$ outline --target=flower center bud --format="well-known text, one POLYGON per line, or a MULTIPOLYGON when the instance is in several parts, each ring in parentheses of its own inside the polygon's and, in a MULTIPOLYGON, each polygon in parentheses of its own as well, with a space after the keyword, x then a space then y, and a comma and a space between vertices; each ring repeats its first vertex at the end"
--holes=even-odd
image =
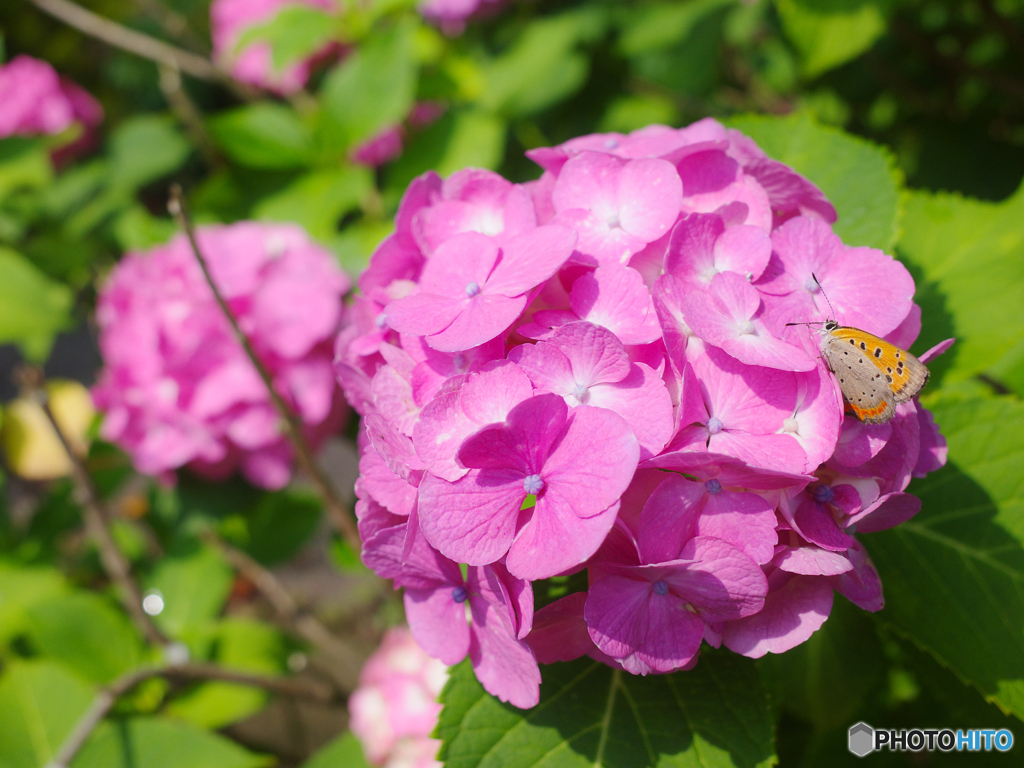
POLYGON ((461 373, 465 371, 468 362, 465 355, 460 352, 453 357, 452 362, 453 367, 457 372, 461 373))
POLYGON ((818 282, 812 276, 807 279, 805 283, 805 290, 811 293, 816 293, 820 291, 820 286, 818 282))
POLYGON ((721 431, 724 426, 722 422, 719 418, 715 417, 711 417, 707 423, 707 428, 710 434, 714 435, 721 431))
POLYGON ((722 491, 722 485, 718 479, 712 479, 705 482, 705 487, 708 493, 712 495, 716 495, 722 491))
POLYGON ((799 430, 799 421, 795 418, 791 417, 784 420, 783 425, 783 431, 792 434, 797 434, 799 430))
POLYGON ((379 329, 385 328, 387 320, 386 315, 383 311, 376 316, 374 322, 375 326, 379 329))
POLYGON ((620 227, 620 221, 619 214, 616 210, 616 212, 609 214, 606 218, 606 223, 610 229, 614 229, 620 227))
POLYGON ((579 403, 584 404, 588 397, 588 388, 581 384, 577 384, 572 391, 572 397, 576 399, 579 403))
POLYGON ((755 328, 752 322, 748 319, 745 323, 740 326, 738 330, 741 335, 749 335, 755 333, 755 328))
POLYGON ((452 589, 452 597, 455 602, 460 604, 465 602, 468 598, 469 594, 465 587, 460 585, 452 589))
POLYGON ((604 146, 607 149, 616 149, 619 145, 618 139, 610 138, 605 141, 604 146))
POLYGON ((525 478, 523 482, 524 490, 529 494, 536 496, 542 491, 545 486, 545 484, 541 477, 536 473, 525 478))
POLYGON ((814 489, 813 496, 814 500, 819 503, 830 503, 834 498, 834 492, 830 486, 823 484, 814 489))
POLYGON ((653 584, 653 590, 655 594, 660 595, 665 595, 668 591, 668 586, 665 580, 659 580, 653 584))
POLYGON ((474 281, 467 284, 464 290, 467 296, 471 298, 479 294, 481 289, 477 282, 474 281))

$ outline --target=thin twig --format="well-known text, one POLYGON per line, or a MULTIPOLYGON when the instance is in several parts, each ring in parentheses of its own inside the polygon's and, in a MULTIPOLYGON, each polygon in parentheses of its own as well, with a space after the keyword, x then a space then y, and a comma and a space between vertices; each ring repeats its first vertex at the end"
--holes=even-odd
POLYGON ((228 73, 217 67, 205 57, 181 49, 143 33, 131 29, 94 13, 69 0, 29 0, 35 7, 86 34, 119 48, 201 79, 223 83, 240 97, 247 100, 255 97, 255 90, 233 80, 228 73))
POLYGON ((281 583, 274 574, 246 553, 229 545, 210 529, 200 534, 206 543, 219 549, 228 563, 253 584, 267 600, 278 615, 280 622, 297 635, 316 647, 337 658, 347 660, 352 653, 316 617, 302 610, 290 593, 281 583))
POLYGON ((304 683, 291 679, 244 673, 210 664, 185 664, 176 666, 140 668, 125 674, 100 691, 89 708, 80 718, 52 760, 47 764, 47 768, 66 768, 74 759, 89 737, 110 711, 119 699, 144 681, 157 677, 163 677, 172 681, 221 681, 256 687, 287 697, 307 699, 329 704, 337 698, 333 690, 313 682, 304 683))
POLYGON ((203 44, 190 28, 186 17, 170 8, 159 0, 132 0, 140 11, 155 21, 166 34, 198 52, 203 51, 203 44))
POLYGON ((153 622, 142 606, 142 596, 131 575, 129 562, 117 547, 108 528, 110 518, 82 458, 74 448, 56 420, 49 405, 41 371, 33 369, 21 373, 30 395, 39 402, 70 459, 72 467, 72 479, 77 497, 82 507, 87 529, 98 547, 101 563, 108 577, 115 584, 119 599, 127 612, 148 642, 162 646, 169 641, 153 622))
POLYGON ((162 92, 172 111, 182 125, 209 165, 219 165, 221 161, 216 146, 206 129, 201 113, 183 86, 180 70, 160 63, 159 68, 159 84, 162 92))
POLYGON ((254 350, 248 338, 241 330, 236 319, 213 280, 206 260, 199 247, 191 218, 188 212, 180 185, 172 185, 168 211, 175 217, 186 234, 206 280, 221 310, 230 323, 239 342, 265 384, 275 408, 283 421, 288 438, 295 452, 301 468, 311 480, 325 505, 332 523, 348 544, 357 552, 360 548, 360 541, 353 514, 340 499, 317 463, 312 450, 303 433, 303 425, 284 401, 275 388, 271 375, 254 350))

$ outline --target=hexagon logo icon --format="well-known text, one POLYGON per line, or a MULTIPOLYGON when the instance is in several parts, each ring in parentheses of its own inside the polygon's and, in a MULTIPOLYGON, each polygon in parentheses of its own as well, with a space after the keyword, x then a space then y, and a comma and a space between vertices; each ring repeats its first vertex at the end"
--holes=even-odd
POLYGON ((848 748, 850 752, 859 757, 863 757, 873 751, 873 739, 874 729, 865 723, 859 722, 849 728, 848 735, 848 748))

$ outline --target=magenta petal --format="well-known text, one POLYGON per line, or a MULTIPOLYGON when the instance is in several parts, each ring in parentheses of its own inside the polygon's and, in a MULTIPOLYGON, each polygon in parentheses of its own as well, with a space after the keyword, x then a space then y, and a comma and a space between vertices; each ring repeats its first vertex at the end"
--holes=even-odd
POLYGON ((470 656, 477 678, 489 693, 520 708, 531 708, 539 702, 540 672, 532 651, 526 643, 516 638, 507 607, 494 601, 501 591, 497 576, 487 567, 476 572, 470 571, 469 598, 472 615, 470 656))
POLYGON ((450 666, 459 663, 470 650, 470 629, 467 621, 464 603, 457 603, 453 598, 451 584, 434 589, 405 589, 404 600, 406 617, 413 635, 419 645, 430 655, 450 666))
POLYGON ((530 380, 522 370, 514 364, 506 362, 489 363, 480 373, 472 376, 462 389, 461 396, 461 406, 466 416, 481 425, 503 421, 514 407, 528 398, 533 394, 530 380))
POLYGON ((665 234, 676 220, 681 206, 683 190, 679 175, 670 163, 657 159, 638 159, 627 163, 619 173, 617 194, 619 209, 619 218, 622 228, 646 242, 651 242, 665 234))
POLYGON ((611 330, 623 344, 641 344, 653 342, 662 336, 661 331, 651 297, 641 275, 637 270, 618 264, 607 264, 576 279, 570 293, 570 306, 578 317, 611 330))
POLYGON ((754 614, 762 608, 768 589, 768 583, 762 570, 750 557, 728 542, 708 537, 698 536, 685 544, 679 560, 690 561, 685 567, 674 569, 664 577, 673 591, 698 608, 705 619, 711 621, 733 619, 754 614))
POLYGON ((656 595, 649 580, 638 581, 617 575, 609 575, 596 581, 591 587, 585 606, 585 617, 591 637, 600 650, 620 662, 628 672, 645 675, 651 672, 670 672, 687 664, 697 652, 704 634, 702 621, 686 609, 682 600, 670 593, 656 595))
POLYGON ((841 531, 825 505, 816 503, 812 498, 800 504, 794 515, 794 521, 801 536, 808 541, 828 550, 837 551, 844 551, 853 545, 853 539, 841 531))
POLYGON ((388 325, 398 332, 416 335, 425 335, 441 332, 450 325, 464 308, 465 300, 425 293, 419 293, 389 303, 385 310, 388 325))
POLYGON ((506 563, 510 573, 520 578, 534 580, 546 578, 566 572, 585 562, 598 550, 615 521, 619 506, 617 502, 596 514, 581 518, 560 493, 560 488, 551 485, 538 500, 532 514, 518 532, 509 550, 506 563))
POLYGON ((812 576, 830 576, 842 574, 853 569, 853 565, 844 554, 823 549, 813 546, 801 546, 797 547, 784 547, 781 552, 772 559, 772 565, 790 573, 812 576))
POLYGON ((560 599, 544 607, 535 614, 533 630, 526 639, 540 664, 550 664, 559 661, 570 661, 597 650, 590 636, 584 617, 584 607, 588 596, 586 592, 577 592, 560 599))
POLYGON ((768 653, 781 653, 807 640, 827 619, 831 609, 833 598, 833 588, 825 578, 794 576, 780 588, 770 592, 766 599, 764 608, 757 614, 727 623, 723 632, 723 642, 730 650, 752 658, 759 658, 768 653))
POLYGON ((560 495, 578 517, 588 517, 599 513, 611 506, 628 487, 638 463, 639 446, 628 425, 620 416, 607 410, 580 405, 571 412, 569 426, 561 440, 545 462, 542 476, 549 489, 557 488, 560 495))
POLYGON ((570 361, 559 348, 546 342, 540 342, 533 345, 525 344, 512 348, 508 358, 518 365, 528 376, 532 385, 542 392, 548 392, 566 396, 572 393, 576 385, 570 361))
POLYGON ((900 492, 883 495, 873 504, 858 514, 850 518, 848 525, 856 525, 858 533, 871 533, 891 528, 912 518, 921 510, 922 502, 918 497, 900 492))
POLYGON ((702 483, 695 482, 677 474, 670 474, 652 493, 643 507, 639 522, 638 546, 643 563, 656 563, 677 559, 685 543, 695 535, 698 516, 708 497, 707 492, 702 483))
POLYGON ((749 225, 740 225, 726 228, 717 238, 713 247, 714 267, 721 272, 733 272, 753 280, 757 280, 768 264, 772 247, 770 238, 762 228, 749 225))
POLYGON ((427 343, 434 349, 445 352, 458 352, 467 350, 485 343, 505 332, 519 316, 526 307, 527 299, 524 295, 512 298, 501 295, 479 295, 462 305, 460 312, 444 330, 427 336, 427 343))
POLYGON ((531 230, 507 240, 502 246, 501 257, 486 283, 485 293, 502 295, 511 297, 523 294, 550 278, 571 255, 577 239, 576 233, 569 228, 553 225, 545 225, 531 230))
POLYGON ((939 356, 949 349, 957 339, 951 338, 943 341, 929 349, 918 358, 923 363, 927 363, 939 356))
POLYGON ((778 538, 775 530, 776 518, 773 506, 762 497, 753 493, 725 491, 708 496, 707 502, 697 521, 696 535, 721 539, 730 543, 748 555, 758 564, 764 564, 772 559, 778 538))
POLYGON ((630 373, 630 361, 621 341, 608 329, 589 322, 579 322, 569 324, 558 329, 548 341, 561 350, 570 361, 574 378, 577 383, 587 386, 594 384, 619 382, 630 373))
POLYGON ((660 453, 671 436, 674 427, 672 401, 663 379, 647 365, 633 364, 628 376, 613 384, 600 384, 589 388, 587 403, 592 406, 609 409, 619 414, 627 421, 639 444, 641 458, 645 459, 660 453))
POLYGON ((468 284, 473 283, 483 286, 494 269, 499 256, 498 248, 494 240, 476 232, 465 232, 454 236, 444 242, 426 262, 419 283, 421 292, 460 299, 467 295, 465 289, 468 284))
POLYGON ((880 578, 870 558, 860 542, 855 542, 854 546, 849 550, 847 554, 854 566, 853 570, 829 579, 837 590, 853 603, 864 610, 875 612, 881 610, 884 606, 884 600, 880 578))
POLYGON ((428 474, 420 485, 418 503, 421 529, 431 545, 453 560, 474 565, 484 565, 500 559, 507 551, 513 539, 520 506, 526 494, 523 488, 523 474, 512 471, 491 469, 487 470, 473 470, 453 484, 428 474))

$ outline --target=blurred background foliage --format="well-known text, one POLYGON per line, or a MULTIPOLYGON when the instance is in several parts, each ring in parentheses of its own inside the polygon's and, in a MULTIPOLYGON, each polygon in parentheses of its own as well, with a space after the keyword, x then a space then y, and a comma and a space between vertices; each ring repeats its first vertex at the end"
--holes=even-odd
MULTIPOLYGON (((90 383, 99 363, 89 322, 97 285, 122 253, 164 242, 176 229, 165 211, 169 182, 184 184, 200 223, 251 219, 299 222, 355 275, 387 232, 407 182, 430 168, 445 175, 465 166, 489 167, 518 182, 540 175, 523 151, 596 131, 629 131, 656 122, 679 126, 711 114, 747 131, 770 153, 814 179, 836 203, 846 242, 900 250, 917 279, 926 322, 920 349, 956 333, 963 341, 933 368, 944 389, 935 406, 973 451, 985 440, 970 433, 970 413, 1019 422, 1024 379, 1024 209, 1024 4, 1017 0, 692 0, 680 1, 522 0, 450 37, 421 18, 410 0, 352 0, 333 13, 297 6, 246 33, 244 41, 267 40, 281 68, 335 41, 349 53, 316 68, 306 88, 286 97, 183 74, 78 32, 27 1, 0 4, 4 60, 22 53, 44 59, 99 98, 107 114, 89 151, 70 159, 52 151, 73 136, 0 140, 0 392, 5 408, 0 535, 0 767, 31 768, 47 763, 101 686, 134 668, 175 656, 263 675, 295 674, 330 680, 339 693, 330 702, 304 702, 225 681, 148 680, 122 699, 74 762, 74 766, 226 766, 299 765, 345 729, 344 697, 382 629, 402 616, 392 595, 325 526, 319 499, 299 483, 281 492, 261 492, 238 480, 215 485, 183 474, 174 487, 138 477, 119 450, 99 442, 88 400, 71 383, 51 392, 55 414, 90 448, 85 462, 111 516, 105 523, 148 597, 162 601, 153 621, 166 642, 152 643, 127 617, 85 525, 82 498, 66 474, 69 465, 44 415, 20 400, 10 374, 19 360, 44 363, 48 375, 90 383), (402 155, 378 168, 352 161, 355 148, 397 124, 405 127, 402 155), (287 616, 257 583, 268 571, 295 596, 297 611, 287 616), (300 625, 306 616, 332 629, 331 642, 317 644, 300 625), (427 101, 441 116, 427 126, 408 119, 414 105, 427 101), (1000 396, 982 407, 962 413, 964 401, 1000 396), (837 136, 835 128, 878 145, 837 136), (748 113, 788 117, 767 122, 748 113)), ((908 640, 899 625, 877 622, 839 602, 832 620, 807 645, 760 665, 774 708, 782 765, 840 764, 849 722, 1000 727, 1009 712, 1024 716, 1021 691, 976 678, 941 653, 952 671, 908 640)), ((207 57, 211 50, 207 0, 89 0, 80 4, 122 26, 207 57)), ((981 492, 1019 543, 1023 529, 1020 492, 1006 470, 983 476, 981 492)), ((354 470, 353 425, 320 457, 350 500, 354 470)), ((340 741, 309 765, 356 764, 348 741, 340 741)), ((1014 560, 1003 588, 1019 602, 1024 568, 1014 560)), ((1022 457, 1020 438, 995 447, 1003 463, 1022 457)), ((995 652, 1019 653, 1015 635, 995 652)))

